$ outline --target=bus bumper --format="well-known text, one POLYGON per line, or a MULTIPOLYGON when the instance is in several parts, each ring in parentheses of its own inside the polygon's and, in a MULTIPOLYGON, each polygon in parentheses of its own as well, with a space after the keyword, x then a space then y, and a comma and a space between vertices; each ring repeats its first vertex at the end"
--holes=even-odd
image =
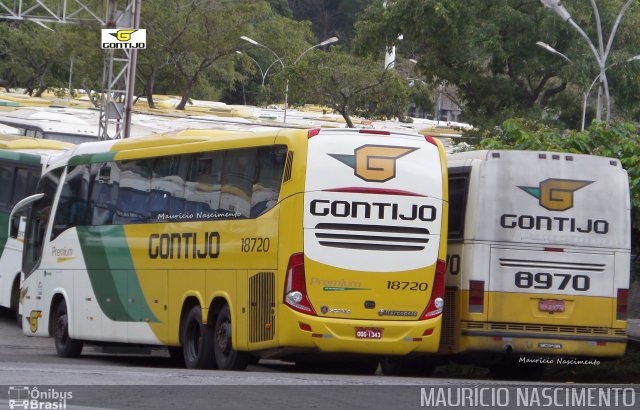
POLYGON ((280 320, 279 344, 283 347, 306 348, 322 352, 343 353, 355 353, 377 355, 406 355, 412 353, 429 353, 438 351, 440 336, 441 316, 433 319, 418 321, 387 321, 359 320, 311 316, 296 312, 284 307, 280 320))
POLYGON ((485 352, 530 355, 561 356, 570 356, 612 358, 620 357, 624 355, 626 347, 626 337, 599 337, 545 334, 539 334, 500 332, 487 332, 463 330, 460 337, 458 353, 485 352))

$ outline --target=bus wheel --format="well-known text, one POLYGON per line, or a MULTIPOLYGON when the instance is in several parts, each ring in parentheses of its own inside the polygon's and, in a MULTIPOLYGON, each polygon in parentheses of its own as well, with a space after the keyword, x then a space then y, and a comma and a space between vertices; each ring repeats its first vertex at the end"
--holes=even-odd
POLYGON ((202 323, 202 314, 200 306, 198 305, 192 307, 182 323, 181 334, 183 349, 184 362, 187 368, 192 369, 204 369, 215 368, 215 361, 213 351, 213 331, 210 326, 202 323))
POLYGON ((234 350, 232 346, 232 327, 230 311, 228 305, 225 305, 220 312, 217 317, 215 328, 214 344, 215 358, 217 365, 220 370, 244 370, 247 366, 249 362, 249 358, 247 353, 234 350))
POLYGON ((20 293, 19 278, 17 278, 12 288, 10 300, 10 307, 14 310, 16 322, 18 327, 22 329, 22 316, 19 312, 19 299, 20 293))
POLYGON ((435 366, 426 359, 422 358, 409 358, 385 357, 380 362, 381 369, 383 374, 389 376, 405 376, 428 377, 432 376, 435 370, 435 366))
POLYGON ((520 365, 509 365, 502 364, 491 366, 489 369, 491 377, 495 380, 507 380, 530 381, 541 381, 543 377, 545 369, 545 364, 528 364, 524 366, 520 365))
POLYGON ((55 346, 58 356, 66 358, 72 358, 80 356, 83 348, 83 342, 70 338, 68 328, 68 316, 66 304, 64 301, 59 303, 55 311, 54 334, 54 338, 55 346))

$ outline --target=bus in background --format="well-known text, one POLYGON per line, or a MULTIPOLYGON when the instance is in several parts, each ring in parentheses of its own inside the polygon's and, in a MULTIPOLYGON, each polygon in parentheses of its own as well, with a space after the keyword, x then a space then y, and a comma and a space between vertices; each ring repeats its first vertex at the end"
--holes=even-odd
POLYGON ((450 209, 445 308, 440 352, 477 364, 488 366, 493 378, 540 378, 549 357, 614 358, 624 355, 626 344, 626 316, 630 271, 630 197, 627 173, 616 159, 585 155, 549 152, 517 151, 472 151, 448 155, 449 171, 450 209))
POLYGON ((252 358, 284 358, 300 362, 318 352, 325 363, 331 360, 350 370, 366 373, 377 369, 377 356, 438 351, 443 303, 448 201, 445 154, 439 141, 417 134, 375 130, 275 129, 261 132, 191 130, 156 136, 82 144, 50 167, 39 182, 37 193, 20 205, 31 205, 25 240, 23 295, 23 311, 30 318, 25 335, 54 336, 58 355, 65 357, 79 356, 84 343, 125 343, 168 346, 173 357, 182 357, 188 368, 243 369, 252 358))
POLYGON ((24 137, 0 135, 0 306, 13 309, 20 325, 19 311, 18 307, 20 284, 20 276, 25 217, 16 217, 12 222, 9 217, 12 208, 21 200, 33 194, 44 167, 51 157, 74 146, 68 143, 24 137))

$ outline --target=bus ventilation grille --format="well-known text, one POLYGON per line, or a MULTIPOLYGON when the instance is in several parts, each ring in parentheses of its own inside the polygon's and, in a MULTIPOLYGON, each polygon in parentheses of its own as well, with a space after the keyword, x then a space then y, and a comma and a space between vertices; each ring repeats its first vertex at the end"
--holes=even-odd
POLYGON ((254 343, 267 341, 274 339, 275 329, 275 276, 274 272, 261 272, 249 278, 249 342, 254 343))
POLYGON ((496 331, 532 332, 541 333, 550 333, 584 335, 625 335, 625 329, 613 329, 598 327, 557 326, 551 325, 524 324, 516 323, 494 323, 472 322, 462 322, 463 329, 472 329, 496 331))
POLYGON ((287 154, 285 163, 283 179, 283 183, 284 183, 288 182, 291 178, 292 170, 293 157, 294 155, 293 151, 288 151, 287 154))
POLYGON ((382 251, 423 251, 429 241, 429 231, 425 228, 419 228, 399 226, 353 224, 321 223, 315 226, 315 234, 319 244, 323 246, 347 249, 382 251))
POLYGON ((445 290, 445 301, 443 313, 442 326, 440 344, 440 352, 448 351, 454 348, 456 344, 456 303, 457 305, 456 296, 458 292, 456 287, 447 287, 445 290))

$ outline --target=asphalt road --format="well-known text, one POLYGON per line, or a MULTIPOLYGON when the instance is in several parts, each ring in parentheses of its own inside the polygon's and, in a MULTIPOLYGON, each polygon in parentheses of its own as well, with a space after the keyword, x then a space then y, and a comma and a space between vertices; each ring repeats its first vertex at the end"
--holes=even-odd
MULTIPOLYGON (((28 398, 29 402, 13 402, 14 408, 119 409, 281 409, 285 408, 324 409, 397 409, 428 407, 473 408, 512 408, 517 407, 544 408, 543 389, 548 389, 547 393, 557 391, 556 398, 563 409, 582 408, 585 403, 572 399, 574 390, 579 395, 588 393, 589 388, 604 388, 593 385, 501 382, 489 380, 387 377, 380 375, 362 376, 298 373, 289 364, 273 362, 250 366, 245 372, 209 371, 189 370, 173 366, 165 350, 154 351, 149 355, 121 355, 97 353, 88 347, 79 359, 63 359, 56 356, 52 339, 25 337, 16 326, 8 312, 3 310, 0 314, 0 409, 10 408, 11 400, 28 398)), ((610 390, 616 386, 608 386, 604 392, 618 401, 618 406, 587 406, 591 408, 639 408, 640 404, 640 390, 635 386, 621 386, 619 390, 610 390)))

